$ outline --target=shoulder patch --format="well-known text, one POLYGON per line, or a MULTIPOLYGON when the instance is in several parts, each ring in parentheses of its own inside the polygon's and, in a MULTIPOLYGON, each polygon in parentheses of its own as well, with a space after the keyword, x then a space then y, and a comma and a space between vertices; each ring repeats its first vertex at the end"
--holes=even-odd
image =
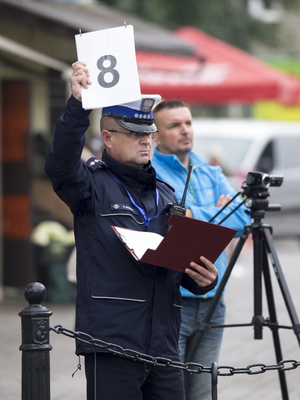
POLYGON ((175 193, 175 189, 170 185, 166 182, 158 178, 156 178, 157 181, 164 184, 169 188, 175 193))
POLYGON ((89 169, 95 170, 99 168, 107 169, 107 167, 106 163, 102 161, 95 157, 91 157, 85 164, 89 169))

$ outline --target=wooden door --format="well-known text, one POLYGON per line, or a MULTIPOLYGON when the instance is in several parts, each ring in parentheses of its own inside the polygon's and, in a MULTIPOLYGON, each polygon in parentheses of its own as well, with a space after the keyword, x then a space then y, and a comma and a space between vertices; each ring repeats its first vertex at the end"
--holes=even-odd
POLYGON ((29 133, 30 121, 30 98, 29 83, 20 81, 8 81, 2 83, 1 118, 2 146, 2 220, 3 254, 3 283, 5 286, 24 287, 35 278, 32 254, 32 247, 30 239, 32 215, 30 189, 31 184, 30 161, 30 137, 29 133))

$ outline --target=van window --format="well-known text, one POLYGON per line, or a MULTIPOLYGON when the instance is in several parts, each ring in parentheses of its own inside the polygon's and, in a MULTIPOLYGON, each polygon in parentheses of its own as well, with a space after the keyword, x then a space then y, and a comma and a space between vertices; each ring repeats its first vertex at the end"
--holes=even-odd
POLYGON ((263 151, 255 167, 256 169, 257 170, 262 172, 267 173, 271 172, 274 168, 274 142, 270 141, 266 146, 263 151))
POLYGON ((251 142, 251 141, 247 139, 225 138, 219 137, 212 134, 212 138, 208 137, 194 136, 194 141, 193 150, 196 154, 204 159, 211 164, 217 164, 221 166, 225 174, 232 174, 238 168, 244 157, 251 142))
POLYGON ((300 166, 300 137, 284 137, 279 139, 279 147, 283 156, 283 165, 285 169, 290 168, 299 168, 300 166))

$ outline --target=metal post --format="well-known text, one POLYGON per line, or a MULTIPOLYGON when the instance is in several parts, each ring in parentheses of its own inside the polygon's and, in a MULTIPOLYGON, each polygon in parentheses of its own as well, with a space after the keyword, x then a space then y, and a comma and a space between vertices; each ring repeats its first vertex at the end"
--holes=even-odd
POLYGON ((52 347, 49 343, 49 320, 52 312, 45 308, 41 304, 45 297, 46 293, 45 287, 41 283, 35 282, 26 286, 24 293, 25 298, 28 302, 29 306, 23 309, 19 314, 22 324, 22 345, 19 347, 22 352, 22 400, 50 400, 50 357, 49 353, 52 347))
POLYGON ((212 370, 211 383, 211 388, 212 400, 217 400, 218 396, 217 390, 218 380, 218 367, 216 362, 213 362, 211 366, 212 370))

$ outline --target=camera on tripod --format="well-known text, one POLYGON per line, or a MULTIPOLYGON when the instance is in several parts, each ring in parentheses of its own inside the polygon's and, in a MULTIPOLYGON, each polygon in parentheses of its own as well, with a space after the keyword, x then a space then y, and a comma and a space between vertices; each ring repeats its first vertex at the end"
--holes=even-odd
POLYGON ((259 172, 249 172, 246 178, 246 184, 249 186, 254 187, 258 187, 267 188, 271 186, 275 186, 277 187, 281 186, 281 185, 283 181, 283 177, 281 176, 274 176, 276 175, 271 176, 265 173, 259 172))
POLYGON ((252 171, 247 174, 246 181, 243 183, 242 188, 243 190, 242 195, 246 196, 247 200, 245 201, 245 205, 249 208, 253 210, 272 210, 277 211, 281 209, 280 205, 269 207, 269 202, 267 199, 270 195, 268 188, 271 187, 280 187, 283 181, 283 176, 269 175, 265 173, 261 172, 256 172, 252 171))

